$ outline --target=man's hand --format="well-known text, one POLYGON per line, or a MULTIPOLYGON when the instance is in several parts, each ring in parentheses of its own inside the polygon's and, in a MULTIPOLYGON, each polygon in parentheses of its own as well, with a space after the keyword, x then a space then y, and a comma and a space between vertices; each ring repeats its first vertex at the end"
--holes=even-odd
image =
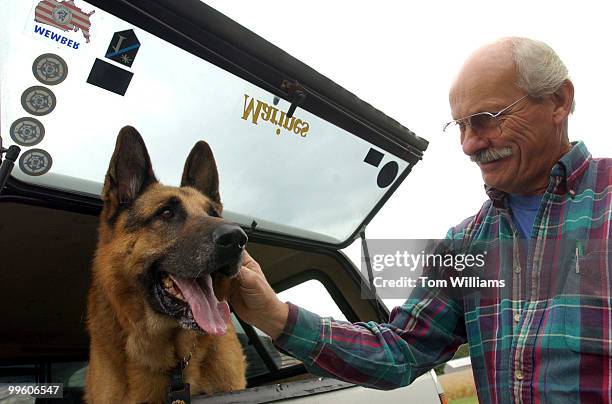
POLYGON ((256 327, 269 335, 272 339, 276 339, 281 333, 285 326, 288 314, 288 308, 287 304, 280 301, 266 279, 258 263, 245 250, 243 253, 243 264, 237 277, 233 279, 232 287, 229 298, 229 301, 236 313, 242 320, 256 327))

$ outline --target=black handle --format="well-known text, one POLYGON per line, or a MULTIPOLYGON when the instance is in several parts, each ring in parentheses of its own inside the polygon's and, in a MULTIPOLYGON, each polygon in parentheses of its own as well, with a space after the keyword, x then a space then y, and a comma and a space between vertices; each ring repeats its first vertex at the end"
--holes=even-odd
POLYGON ((18 146, 12 145, 7 149, 1 150, 0 153, 5 152, 5 158, 0 165, 0 193, 1 193, 11 173, 15 163, 19 155, 21 150, 18 146))

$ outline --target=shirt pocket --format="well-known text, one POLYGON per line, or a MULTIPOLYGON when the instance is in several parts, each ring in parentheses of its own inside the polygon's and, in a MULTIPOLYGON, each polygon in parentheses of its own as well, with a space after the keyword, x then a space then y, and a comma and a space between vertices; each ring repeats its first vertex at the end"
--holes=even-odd
POLYGON ((571 351, 582 354, 590 354, 597 355, 612 356, 612 306, 610 297, 577 295, 567 295, 562 298, 563 303, 562 308, 564 325, 563 329, 566 344, 571 351))
POLYGON ((564 268, 565 276, 562 294, 567 295, 576 295, 606 298, 610 298, 611 289, 612 275, 609 267, 612 262, 612 250, 607 251, 601 246, 594 243, 590 243, 595 249, 586 249, 586 251, 582 251, 582 247, 577 246, 572 254, 571 264, 564 268))

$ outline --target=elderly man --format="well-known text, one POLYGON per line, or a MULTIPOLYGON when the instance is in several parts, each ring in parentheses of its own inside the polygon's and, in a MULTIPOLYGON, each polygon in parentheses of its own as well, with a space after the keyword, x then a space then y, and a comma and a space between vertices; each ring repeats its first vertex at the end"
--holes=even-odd
POLYGON ((456 130, 464 152, 480 167, 489 198, 477 213, 449 231, 448 238, 472 242, 482 240, 507 240, 515 247, 521 238, 527 247, 513 249, 510 259, 499 263, 495 275, 509 279, 511 287, 491 294, 487 300, 477 293, 457 300, 439 290, 416 288, 404 305, 393 310, 388 324, 362 323, 350 324, 322 318, 292 304, 280 302, 265 279, 257 263, 247 256, 231 300, 238 315, 271 336, 278 347, 303 361, 309 371, 376 388, 391 389, 411 383, 418 376, 451 358, 460 344, 469 343, 479 400, 484 403, 579 402, 612 402, 612 324, 610 255, 608 245, 611 232, 612 183, 612 159, 593 159, 582 142, 570 143, 568 136, 568 117, 572 110, 574 90, 564 64, 547 44, 524 38, 506 38, 477 50, 465 63, 449 93, 453 120, 444 127, 447 132, 456 130))

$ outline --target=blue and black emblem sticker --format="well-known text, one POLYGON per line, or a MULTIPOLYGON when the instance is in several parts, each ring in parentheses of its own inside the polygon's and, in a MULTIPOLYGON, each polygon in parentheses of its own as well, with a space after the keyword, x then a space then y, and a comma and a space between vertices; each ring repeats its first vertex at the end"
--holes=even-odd
POLYGON ((10 136, 14 142, 21 146, 30 147, 35 145, 41 142, 45 133, 45 129, 41 122, 36 119, 29 117, 22 117, 13 122, 10 128, 10 136))
POLYGON ((41 149, 31 149, 23 153, 19 160, 19 168, 26 174, 32 176, 39 176, 45 174, 51 169, 52 163, 52 159, 49 153, 41 149))
POLYGON ((131 67, 139 49, 140 43, 133 29, 117 32, 113 36, 106 52, 105 57, 128 67, 131 67))

